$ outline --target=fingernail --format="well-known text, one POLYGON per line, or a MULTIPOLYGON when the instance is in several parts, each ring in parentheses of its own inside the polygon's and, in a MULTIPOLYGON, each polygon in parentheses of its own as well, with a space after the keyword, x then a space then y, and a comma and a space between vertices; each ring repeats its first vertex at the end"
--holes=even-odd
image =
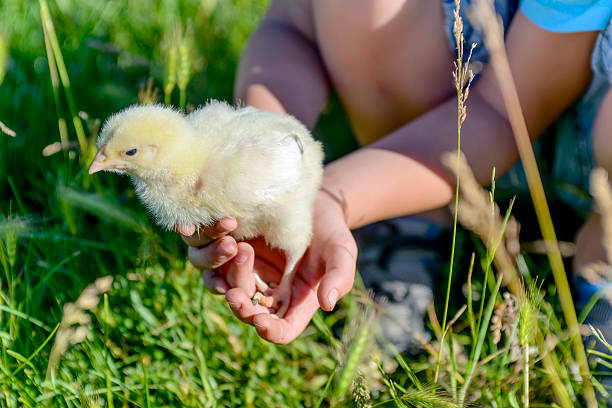
POLYGON ((214 286, 214 290, 218 293, 221 294, 225 294, 226 292, 226 288, 218 284, 214 286))
POLYGON ((235 245, 232 242, 228 240, 225 240, 221 242, 220 247, 219 247, 221 251, 227 254, 233 253, 235 249, 235 245))
POLYGON ((239 310, 241 306, 241 304, 240 303, 232 302, 228 302, 228 303, 232 309, 233 310, 239 310))
POLYGON ((328 295, 328 299, 330 307, 330 309, 333 309, 338 299, 339 294, 337 289, 333 288, 328 295))
POLYGON ((243 264, 247 261, 248 257, 248 254, 244 252, 239 252, 236 257, 235 260, 237 264, 243 264))

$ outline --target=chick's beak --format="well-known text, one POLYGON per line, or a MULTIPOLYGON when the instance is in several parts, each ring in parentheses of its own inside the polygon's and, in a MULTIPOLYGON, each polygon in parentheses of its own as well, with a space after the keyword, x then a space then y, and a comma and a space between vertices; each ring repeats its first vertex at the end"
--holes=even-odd
POLYGON ((90 175, 103 170, 111 169, 116 167, 116 163, 107 160, 104 150, 102 149, 95 156, 93 161, 90 166, 89 171, 90 175))

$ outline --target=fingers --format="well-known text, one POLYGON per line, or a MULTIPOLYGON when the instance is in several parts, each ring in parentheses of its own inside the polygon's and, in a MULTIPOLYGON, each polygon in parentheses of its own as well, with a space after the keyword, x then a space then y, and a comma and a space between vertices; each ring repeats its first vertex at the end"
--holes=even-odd
POLYGON ((220 267, 237 254, 238 250, 238 246, 233 237, 225 236, 211 244, 200 248, 191 246, 189 247, 188 252, 189 261, 197 268, 204 269, 214 269, 220 267))
POLYGON ((294 340, 306 327, 319 306, 315 290, 311 290, 310 285, 298 277, 295 278, 291 304, 284 318, 280 318, 261 305, 253 305, 246 292, 240 288, 230 289, 226 294, 226 299, 235 315, 244 322, 254 325, 260 336, 266 340, 278 344, 286 344, 294 340))
POLYGON ((176 227, 176 231, 184 236, 190 236, 194 234, 197 227, 193 224, 180 224, 176 227))
POLYGON ((200 226, 196 231, 195 226, 187 227, 189 226, 178 226, 177 231, 183 234, 182 237, 183 241, 187 244, 194 247, 198 247, 206 245, 215 239, 217 239, 226 235, 233 231, 237 227, 237 223, 236 219, 226 217, 208 226, 200 226), (185 234, 182 232, 191 232, 191 234, 185 234))
POLYGON ((260 314, 270 314, 269 309, 261 305, 254 305, 251 298, 243 288, 233 288, 228 290, 225 297, 233 312, 239 319, 248 324, 253 324, 253 317, 260 314))
POLYGON ((264 339, 277 344, 287 344, 293 340, 305 328, 305 324, 296 335, 296 329, 286 320, 273 315, 260 314, 253 317, 253 325, 255 326, 258 333, 264 339))
POLYGON ((280 344, 287 344, 294 340, 307 326, 318 307, 314 302, 310 302, 308 310, 302 310, 298 313, 290 313, 284 318, 280 318, 261 305, 253 305, 251 300, 242 289, 230 289, 226 294, 226 298, 232 310, 237 317, 244 322, 255 326, 258 333, 262 338, 273 343, 280 344))
POLYGON ((320 283, 317 293, 318 299, 322 309, 326 311, 331 311, 335 306, 337 300, 347 294, 352 289, 356 267, 356 254, 343 245, 335 245, 328 248, 326 255, 326 263, 325 272, 320 283))
POLYGON ((315 291, 311 290, 311 286, 297 276, 294 282, 291 304, 284 317, 280 319, 277 315, 267 314, 258 314, 252 317, 252 323, 256 328, 259 335, 266 340, 278 344, 285 344, 289 343, 299 336, 306 327, 319 307, 319 303, 315 291))
POLYGON ((301 316, 297 319, 280 318, 276 315, 270 314, 258 314, 252 317, 252 323, 261 337, 266 340, 276 344, 287 344, 294 340, 306 327, 310 321, 316 310, 316 308, 311 311, 313 312, 301 316))
POLYGON ((237 252, 231 263, 229 264, 227 276, 227 281, 230 286, 236 288, 242 288, 250 299, 255 295, 255 282, 253 269, 255 253, 251 245, 242 242, 237 244, 237 252))
POLYGON ((208 291, 214 294, 222 294, 226 293, 229 289, 229 285, 225 279, 216 271, 212 270, 203 270, 203 278, 204 284, 208 291))

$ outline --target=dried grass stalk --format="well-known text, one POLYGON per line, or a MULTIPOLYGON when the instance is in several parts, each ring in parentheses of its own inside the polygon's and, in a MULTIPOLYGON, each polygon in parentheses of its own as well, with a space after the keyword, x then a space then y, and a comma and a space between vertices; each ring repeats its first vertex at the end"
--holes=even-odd
POLYGON ((510 338, 510 361, 517 361, 520 356, 520 351, 519 338, 516 331, 512 332, 512 329, 516 322, 518 310, 518 301, 516 297, 506 291, 503 295, 504 301, 499 305, 495 309, 491 322, 490 331, 491 329, 493 343, 496 344, 501 340, 502 333, 508 338, 510 338))
POLYGON ((477 181, 464 155, 455 153, 446 153, 442 158, 442 162, 461 179, 460 192, 457 206, 452 208, 457 215, 459 220, 464 227, 471 230, 480 238, 487 248, 494 256, 494 261, 498 270, 504 277, 504 284, 508 285, 515 294, 521 293, 522 289, 519 276, 516 270, 514 260, 520 249, 519 238, 519 224, 511 215, 506 223, 497 204, 491 201, 489 192, 481 187, 477 181))
POLYGON ((54 381, 57 368, 62 355, 67 351, 70 346, 81 342, 86 339, 91 321, 90 315, 85 312, 94 310, 98 304, 100 295, 107 292, 111 289, 113 279, 110 275, 96 279, 95 283, 88 286, 74 303, 68 303, 64 306, 62 319, 58 330, 55 337, 55 341, 50 353, 46 376, 47 381, 54 381))
POLYGON ((0 132, 12 137, 16 137, 16 132, 11 129, 2 122, 0 120, 0 132))
POLYGON ((143 83, 140 84, 138 94, 138 100, 139 104, 145 105, 149 105, 156 104, 158 100, 158 96, 159 88, 153 86, 153 78, 149 77, 146 83, 146 85, 143 83))

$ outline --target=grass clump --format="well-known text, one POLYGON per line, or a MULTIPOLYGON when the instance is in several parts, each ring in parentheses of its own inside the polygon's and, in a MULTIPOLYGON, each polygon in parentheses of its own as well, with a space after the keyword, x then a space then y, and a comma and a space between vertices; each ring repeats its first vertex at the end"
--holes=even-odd
MULTIPOLYGON (((86 168, 101 119, 131 103, 156 103, 158 87, 166 104, 177 103, 183 110, 212 98, 230 100, 237 59, 245 41, 267 5, 267 1, 146 1, 92 0, 87 2, 6 0, 0 3, 0 20, 7 22, 0 34, 0 90, 0 131, 14 137, 0 137, 0 373, 0 407, 48 407, 265 406, 456 407, 474 405, 500 407, 592 404, 590 384, 606 389, 587 377, 572 331, 567 332, 564 301, 556 302, 558 270, 550 276, 550 264, 526 252, 518 242, 518 222, 510 214, 518 204, 512 201, 502 209, 495 203, 496 189, 484 190, 476 184, 459 151, 447 160, 457 174, 456 220, 474 233, 456 227, 444 307, 430 308, 430 324, 438 339, 419 356, 390 356, 376 346, 376 307, 360 287, 342 300, 336 313, 317 313, 303 335, 289 346, 280 347, 261 340, 254 329, 237 321, 222 300, 205 292, 200 273, 185 263, 185 248, 175 234, 158 230, 147 217, 126 180, 110 176, 88 177, 86 168)), ((473 77, 462 55, 456 66, 458 137, 467 112, 469 84, 473 77)), ((327 117, 321 122, 336 134, 341 125, 327 117)), ((596 349, 588 353, 609 364, 609 355, 596 349)), ((459 22, 454 33, 463 52, 459 22)))

